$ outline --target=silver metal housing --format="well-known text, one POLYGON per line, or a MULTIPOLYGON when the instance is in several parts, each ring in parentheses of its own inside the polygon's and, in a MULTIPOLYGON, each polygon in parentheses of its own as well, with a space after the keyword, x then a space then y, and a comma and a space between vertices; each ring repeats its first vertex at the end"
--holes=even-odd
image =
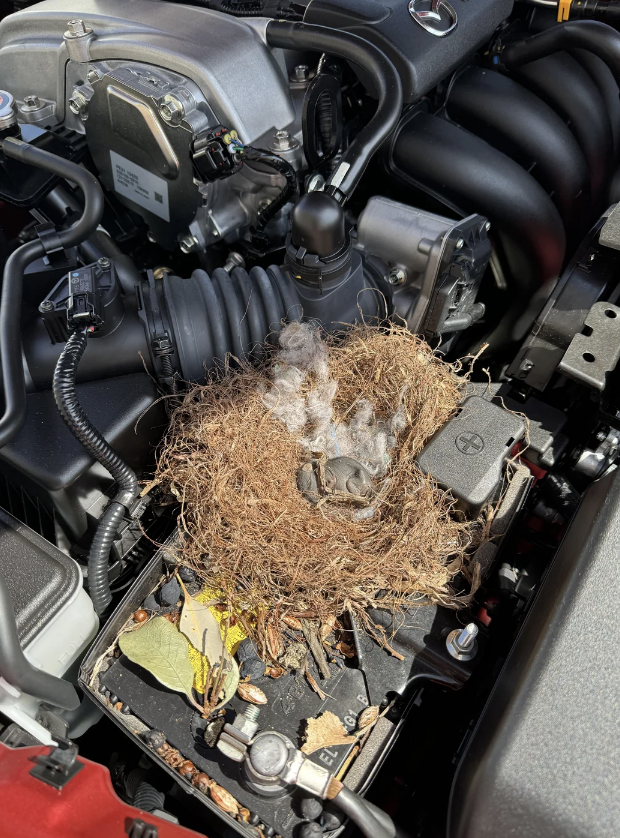
MULTIPOLYGON (((67 76, 71 62, 65 33, 70 20, 78 18, 93 32, 88 38, 88 61, 137 61, 170 70, 191 80, 197 85, 222 124, 234 126, 245 143, 254 143, 290 126, 296 118, 287 77, 263 40, 258 26, 211 10, 152 0, 105 0, 47 0, 5 18, 0 24, 0 78, 10 81, 10 91, 18 102, 31 93, 56 104, 56 117, 61 122, 65 121, 69 94, 67 76)), ((69 125, 80 130, 77 118, 69 125)))

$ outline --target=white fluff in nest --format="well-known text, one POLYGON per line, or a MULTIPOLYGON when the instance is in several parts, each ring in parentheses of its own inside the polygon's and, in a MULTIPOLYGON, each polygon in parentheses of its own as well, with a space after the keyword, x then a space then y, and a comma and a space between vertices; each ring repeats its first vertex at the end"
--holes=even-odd
POLYGON ((279 340, 280 346, 273 368, 271 378, 273 389, 263 395, 263 402, 273 413, 274 418, 283 423, 290 432, 295 434, 307 430, 299 442, 312 453, 323 453, 329 458, 340 456, 352 457, 362 463, 375 478, 384 476, 390 464, 390 449, 395 445, 395 435, 404 429, 406 422, 405 412, 401 405, 388 423, 376 421, 374 407, 367 399, 360 400, 348 422, 334 424, 332 403, 337 390, 338 381, 330 379, 328 350, 316 325, 292 322, 281 331, 279 340), (301 390, 311 373, 318 383, 305 394, 301 390))

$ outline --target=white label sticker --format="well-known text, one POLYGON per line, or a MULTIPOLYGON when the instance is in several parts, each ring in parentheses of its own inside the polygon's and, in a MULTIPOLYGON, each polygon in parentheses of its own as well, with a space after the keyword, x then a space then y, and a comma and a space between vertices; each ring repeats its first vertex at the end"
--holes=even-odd
POLYGON ((114 183, 114 188, 116 192, 166 221, 170 221, 169 214, 168 185, 165 180, 123 157, 111 150, 110 154, 114 183))

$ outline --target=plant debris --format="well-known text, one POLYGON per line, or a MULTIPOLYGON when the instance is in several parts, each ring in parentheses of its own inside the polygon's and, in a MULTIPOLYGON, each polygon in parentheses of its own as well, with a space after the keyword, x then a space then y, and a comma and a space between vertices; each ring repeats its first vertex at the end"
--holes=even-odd
POLYGON ((250 683, 239 683, 237 690, 238 695, 244 700, 250 703, 258 705, 263 705, 267 704, 267 698, 264 692, 258 687, 250 683))
POLYGON ((384 630, 371 624, 366 610, 372 606, 398 610, 424 600, 458 609, 469 601, 468 593, 451 585, 458 572, 471 581, 469 557, 483 536, 479 523, 459 521, 452 513, 453 499, 422 473, 414 460, 427 441, 459 409, 467 379, 457 376, 458 367, 441 361, 426 343, 403 328, 358 326, 341 338, 324 338, 312 325, 292 323, 281 332, 279 350, 273 350, 261 369, 227 367, 222 374, 191 390, 173 413, 169 431, 160 452, 155 482, 181 501, 179 558, 217 590, 255 644, 262 659, 289 669, 303 668, 305 657, 289 654, 290 646, 306 639, 323 677, 328 677, 320 629, 347 610, 381 644, 390 649, 384 630), (374 493, 360 505, 344 492, 326 493, 316 505, 308 502, 297 488, 297 473, 304 463, 320 464, 333 456, 353 457, 364 466, 374 481, 374 493))
POLYGON ((301 749, 304 754, 309 755, 320 749, 354 743, 358 740, 356 736, 348 734, 339 718, 330 711, 326 711, 316 718, 308 719, 305 740, 301 749))
POLYGON ((379 706, 369 706, 362 711, 358 719, 358 730, 362 730, 375 723, 379 715, 379 706))
POLYGON ((192 695, 192 689, 194 678, 194 671, 189 660, 187 639, 168 621, 163 617, 155 617, 135 630, 121 635, 119 639, 119 647, 128 658, 151 673, 160 683, 172 690, 185 694, 194 706, 201 710, 192 695))

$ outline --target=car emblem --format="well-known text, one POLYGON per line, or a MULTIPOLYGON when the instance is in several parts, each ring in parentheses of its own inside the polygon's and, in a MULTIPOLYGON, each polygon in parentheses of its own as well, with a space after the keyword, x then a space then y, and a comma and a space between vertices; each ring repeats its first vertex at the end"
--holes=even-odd
POLYGON ((458 21, 455 9, 445 0, 410 0, 408 8, 411 16, 424 30, 437 37, 444 37, 455 29, 458 21))

